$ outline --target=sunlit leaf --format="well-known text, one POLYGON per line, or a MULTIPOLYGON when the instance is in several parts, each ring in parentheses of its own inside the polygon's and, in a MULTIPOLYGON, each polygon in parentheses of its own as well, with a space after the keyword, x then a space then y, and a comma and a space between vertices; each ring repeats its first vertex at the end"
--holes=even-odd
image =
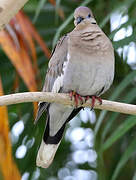
MULTIPOLYGON (((7 107, 6 106, 2 106, 1 108, 0 106, 0 170, 2 174, 4 180, 8 180, 12 179, 16 180, 20 180, 21 178, 20 174, 12 158, 11 141, 10 143, 9 134, 8 117, 7 107)), ((0 96, 3 95, 3 92, 1 78, 0 81, 0 96)))
MULTIPOLYGON (((13 41, 7 32, 3 31, 1 31, 0 34, 0 43, 3 49, 11 61, 14 66, 15 66, 16 70, 22 78, 30 91, 36 91, 37 89, 36 81, 35 76, 34 69, 33 69, 29 55, 27 54, 27 50, 20 35, 18 34, 19 47, 18 48, 15 46, 13 41)), ((34 111, 36 114, 37 104, 37 103, 34 103, 34 111)))
POLYGON ((54 7, 56 5, 56 1, 54 0, 49 0, 49 1, 54 7))
POLYGON ((17 92, 19 88, 19 76, 16 72, 16 74, 13 86, 13 92, 17 92))
POLYGON ((60 3, 61 0, 57 0, 56 3, 55 7, 56 13, 57 15, 58 13, 59 17, 61 17, 62 20, 66 19, 65 18, 64 10, 61 8, 60 3))
POLYGON ((100 27, 103 28, 110 19, 111 15, 115 12, 120 12, 122 14, 127 11, 127 8, 131 7, 133 4, 135 0, 127 0, 125 1, 123 2, 125 3, 119 2, 117 2, 117 4, 113 10, 112 8, 112 10, 103 20, 100 24, 100 27))
POLYGON ((17 71, 23 79, 30 91, 36 91, 37 88, 36 85, 34 73, 31 62, 30 61, 29 57, 26 51, 25 52, 25 48, 21 38, 19 39, 20 43, 20 48, 17 49, 17 48, 14 44, 8 33, 4 31, 0 32, 0 43, 5 52, 9 58, 11 60, 17 71), (28 75, 29 73, 29 77, 28 75))
POLYGON ((28 49, 30 52, 33 60, 35 72, 36 74, 38 73, 37 60, 36 50, 32 37, 31 33, 29 32, 27 27, 26 24, 25 20, 22 15, 23 14, 19 12, 16 16, 17 22, 19 24, 21 31, 20 33, 22 33, 22 37, 24 37, 26 41, 28 48, 28 49))
POLYGON ((114 42, 114 48, 119 49, 117 48, 122 47, 126 45, 129 45, 130 42, 136 42, 135 35, 136 31, 134 31, 132 35, 128 37, 126 37, 123 39, 116 42, 114 42))
POLYGON ((49 58, 50 58, 50 51, 47 46, 46 44, 42 39, 36 30, 34 26, 30 20, 28 18, 23 12, 21 12, 22 16, 25 20, 27 27, 28 28, 30 33, 31 33, 33 37, 38 43, 42 49, 45 54, 46 57, 49 58))

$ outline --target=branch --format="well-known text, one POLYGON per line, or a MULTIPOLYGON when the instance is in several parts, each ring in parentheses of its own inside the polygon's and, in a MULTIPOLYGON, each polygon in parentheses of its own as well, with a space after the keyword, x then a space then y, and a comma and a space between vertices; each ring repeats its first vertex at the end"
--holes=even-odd
POLYGON ((24 5, 28 0, 0 0, 0 30, 1 30, 6 26, 4 25, 8 24, 12 17, 14 17, 17 13, 24 5))
MULTIPOLYGON (((66 105, 74 105, 74 101, 71 101, 68 94, 59 93, 41 92, 27 92, 23 93, 19 93, 2 96, 0 96, 0 106, 7 105, 22 103, 27 102, 40 102, 38 101, 50 102, 50 103, 54 102, 66 105)), ((122 113, 134 115, 136 115, 136 105, 129 104, 116 102, 104 100, 102 100, 102 104, 101 106, 97 100, 94 107, 95 109, 99 109, 105 110, 122 113)), ((91 103, 91 102, 89 99, 85 104, 81 105, 84 107, 90 107, 91 103)))

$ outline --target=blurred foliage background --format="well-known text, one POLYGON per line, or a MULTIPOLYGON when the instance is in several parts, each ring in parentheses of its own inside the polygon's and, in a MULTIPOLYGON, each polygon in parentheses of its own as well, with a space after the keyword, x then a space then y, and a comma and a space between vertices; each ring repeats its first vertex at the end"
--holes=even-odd
MULTIPOLYGON (((23 180, 76 180, 93 180, 97 179, 102 180, 136 180, 136 117, 117 113, 95 110, 95 113, 88 110, 82 112, 75 118, 70 123, 67 129, 62 142, 58 150, 53 164, 47 169, 37 168, 35 164, 36 155, 39 147, 44 129, 45 114, 35 127, 33 123, 36 110, 37 104, 25 103, 24 104, 12 105, 0 109, 0 179, 20 179, 21 175, 23 180), (12 153, 11 150, 10 141, 8 138, 8 128, 12 146, 12 153)), ((1 78, 0 89, 2 96, 2 86, 4 94, 9 94, 17 92, 32 91, 40 91, 45 77, 51 50, 60 36, 72 30, 74 26, 73 23, 73 12, 75 8, 81 5, 85 5, 91 8, 99 25, 111 40, 115 49, 116 66, 114 83, 108 92, 102 98, 129 103, 136 104, 136 50, 135 46, 136 38, 136 0, 83 0, 29 0, 22 11, 18 13, 16 17, 11 20, 10 24, 6 26, 5 30, 0 32, 0 74, 1 78)))

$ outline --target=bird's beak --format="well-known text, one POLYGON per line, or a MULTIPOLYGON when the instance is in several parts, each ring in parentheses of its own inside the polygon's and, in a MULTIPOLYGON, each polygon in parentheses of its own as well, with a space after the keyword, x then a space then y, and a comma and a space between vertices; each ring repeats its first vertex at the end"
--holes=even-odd
POLYGON ((95 19, 93 17, 89 18, 87 16, 86 19, 89 19, 87 20, 91 22, 91 24, 97 24, 95 19))

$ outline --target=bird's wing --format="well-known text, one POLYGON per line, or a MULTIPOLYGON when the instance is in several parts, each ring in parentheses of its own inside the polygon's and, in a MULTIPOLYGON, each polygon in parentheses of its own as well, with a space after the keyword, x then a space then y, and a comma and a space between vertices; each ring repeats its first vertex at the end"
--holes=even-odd
MULTIPOLYGON (((62 80, 61 76, 63 75, 63 70, 64 64, 67 60, 67 43, 68 39, 67 35, 66 35, 61 38, 60 39, 57 43, 52 53, 51 58, 49 62, 48 68, 44 84, 42 92, 53 92, 57 93, 60 92, 62 84, 62 80)), ((38 106, 37 117, 36 115, 35 123, 36 123, 42 114, 47 108, 49 104, 50 103, 44 102, 40 102, 38 106)))

